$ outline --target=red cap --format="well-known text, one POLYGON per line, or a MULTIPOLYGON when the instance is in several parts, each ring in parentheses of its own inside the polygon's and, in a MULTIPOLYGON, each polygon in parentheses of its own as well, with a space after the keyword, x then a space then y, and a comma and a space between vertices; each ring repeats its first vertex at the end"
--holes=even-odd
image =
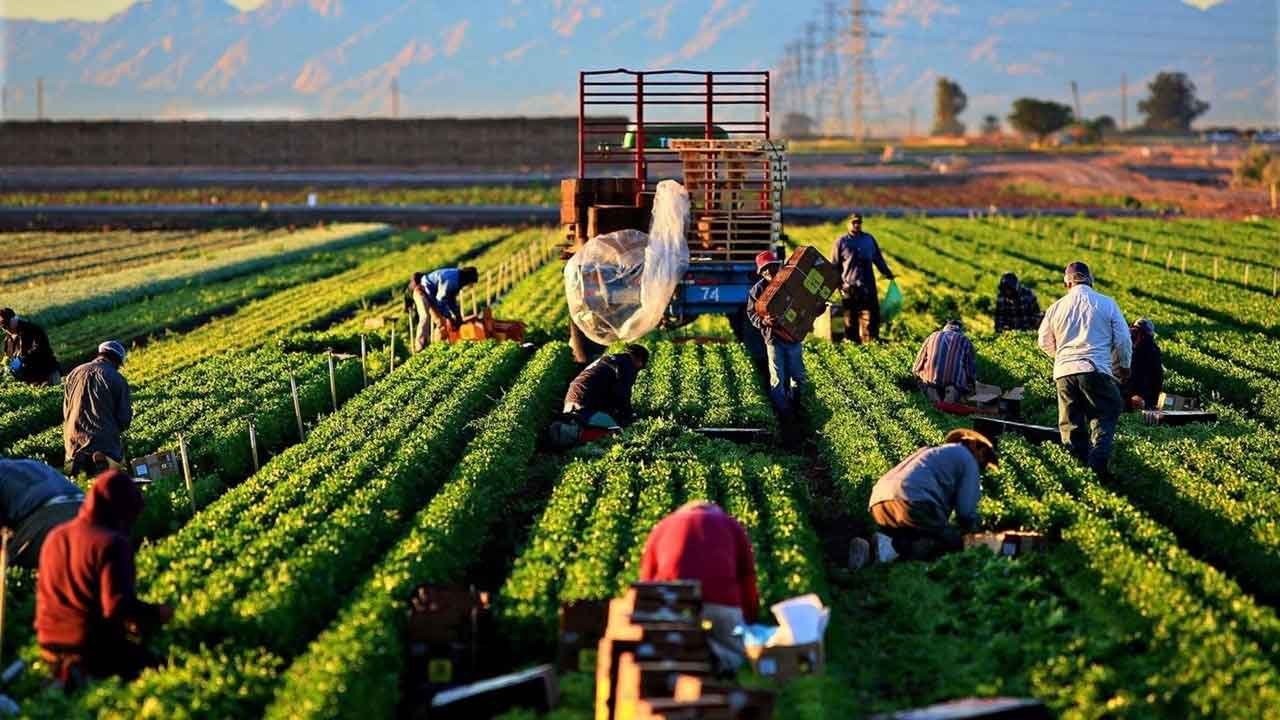
POLYGON ((765 267, 771 264, 778 264, 779 262, 772 250, 766 250, 761 252, 756 256, 755 261, 757 272, 761 271, 765 267))

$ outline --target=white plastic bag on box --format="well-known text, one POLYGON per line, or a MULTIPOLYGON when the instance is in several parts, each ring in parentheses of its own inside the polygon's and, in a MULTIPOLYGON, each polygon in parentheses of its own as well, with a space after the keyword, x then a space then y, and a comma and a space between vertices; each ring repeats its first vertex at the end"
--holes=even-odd
POLYGON ((689 253, 684 233, 689 213, 688 192, 677 181, 663 180, 657 187, 650 231, 623 230, 593 238, 567 262, 565 270, 565 291, 571 319, 592 341, 602 345, 638 339, 658 326, 674 292, 688 267, 689 253))

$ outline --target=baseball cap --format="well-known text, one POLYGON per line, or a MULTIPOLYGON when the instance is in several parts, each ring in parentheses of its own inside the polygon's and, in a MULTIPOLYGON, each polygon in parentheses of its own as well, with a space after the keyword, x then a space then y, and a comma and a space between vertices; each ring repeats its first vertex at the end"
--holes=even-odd
POLYGON ((755 259, 756 268, 758 272, 768 266, 779 264, 779 262, 775 254, 772 250, 766 250, 760 252, 755 259))
POLYGON ((98 353, 109 353, 117 357, 120 363, 124 364, 127 354, 125 347, 120 342, 113 340, 109 340, 98 345, 98 353))
POLYGON ((1134 327, 1142 329, 1150 335, 1154 337, 1156 333, 1156 329, 1153 322, 1149 319, 1144 317, 1139 319, 1134 323, 1134 327))

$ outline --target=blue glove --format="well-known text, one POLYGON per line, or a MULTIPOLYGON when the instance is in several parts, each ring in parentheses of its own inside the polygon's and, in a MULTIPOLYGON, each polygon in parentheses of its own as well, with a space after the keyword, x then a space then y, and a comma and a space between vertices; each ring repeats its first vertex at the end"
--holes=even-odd
POLYGON ((10 374, 16 377, 20 374, 22 367, 22 362, 21 358, 15 357, 9 361, 8 368, 10 374))

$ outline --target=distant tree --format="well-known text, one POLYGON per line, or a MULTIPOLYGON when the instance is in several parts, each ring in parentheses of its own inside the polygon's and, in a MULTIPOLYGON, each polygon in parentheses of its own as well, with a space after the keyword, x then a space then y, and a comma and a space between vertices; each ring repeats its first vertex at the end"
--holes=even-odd
POLYGON ((790 138, 812 137, 814 134, 814 119, 807 114, 794 112, 790 112, 783 117, 782 128, 783 137, 790 138))
POLYGON ((1031 98, 1020 98, 1013 103, 1013 111, 1008 117, 1010 124, 1020 132, 1035 135, 1041 142, 1049 135, 1065 127, 1073 121, 1073 114, 1071 108, 1064 104, 1031 98))
POLYGON ((1138 103, 1138 111, 1147 116, 1144 126, 1149 130, 1188 131, 1193 121, 1209 109, 1210 103, 1197 99, 1195 86, 1184 72, 1161 72, 1148 84, 1149 96, 1138 103))
POLYGON ((982 135, 998 135, 1001 131, 1001 127, 999 118, 993 114, 984 115, 982 130, 982 135))
POLYGON ((944 77, 938 77, 935 94, 935 114, 931 134, 935 136, 944 135, 956 136, 965 134, 965 125, 959 121, 958 117, 967 106, 967 97, 958 84, 944 77))
POLYGON ((1101 115, 1091 122, 1092 127, 1101 135, 1111 134, 1117 131, 1118 126, 1114 118, 1108 115, 1101 115))

